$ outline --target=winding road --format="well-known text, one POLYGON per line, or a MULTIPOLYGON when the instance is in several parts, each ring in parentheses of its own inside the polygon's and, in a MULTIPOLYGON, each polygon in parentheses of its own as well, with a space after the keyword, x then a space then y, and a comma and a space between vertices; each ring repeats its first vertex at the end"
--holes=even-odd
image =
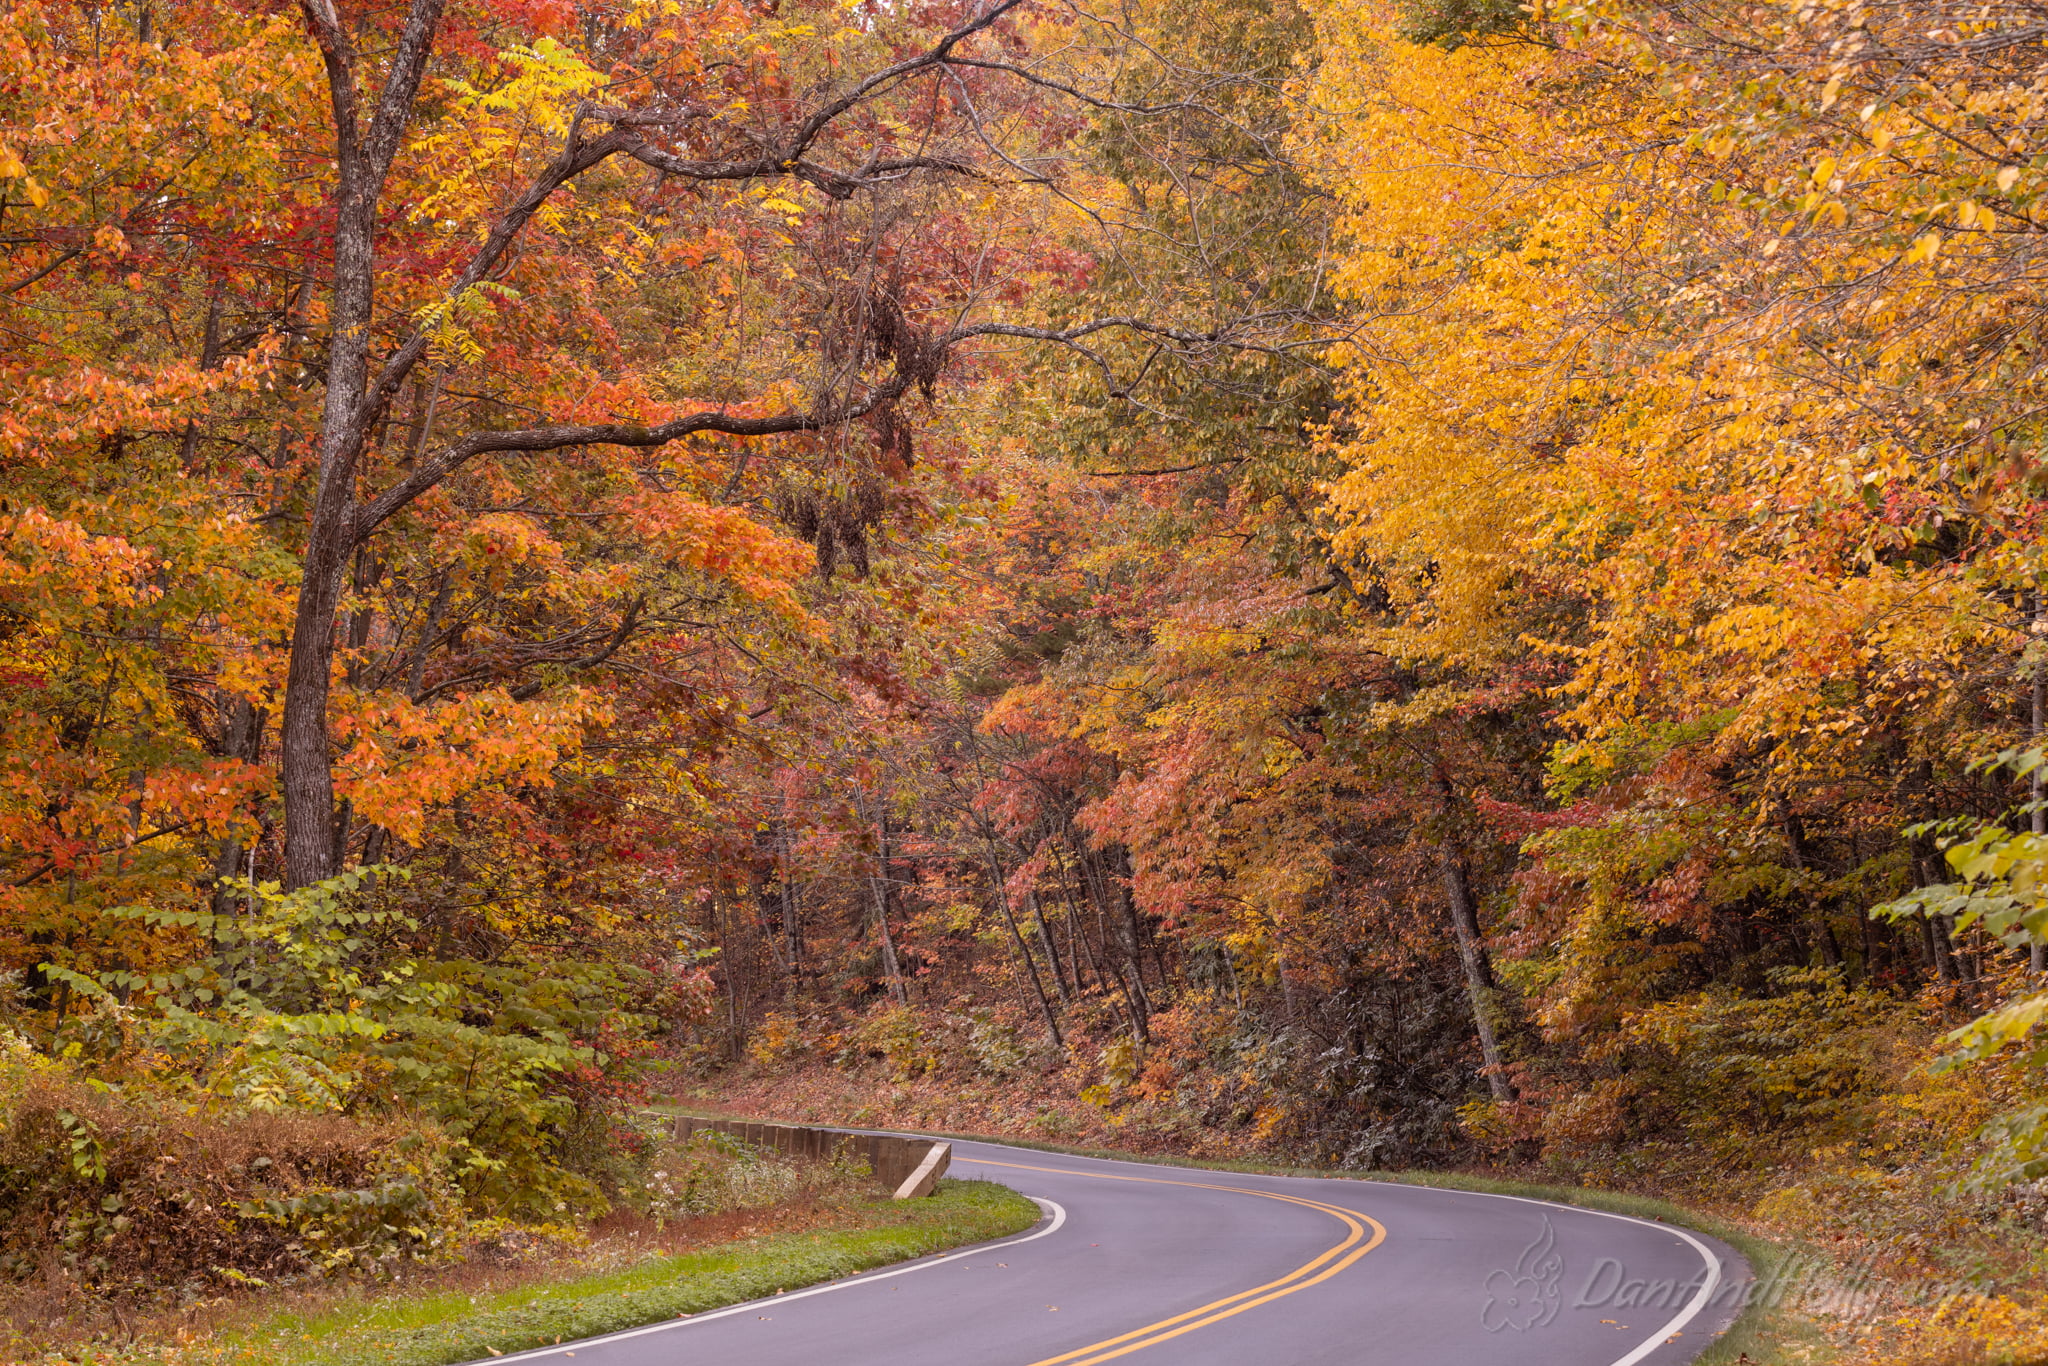
POLYGON ((1048 1217, 1022 1235, 687 1319, 494 1359, 613 1366, 1088 1366, 1115 1360, 1147 1366, 1672 1366, 1690 1361, 1736 1317, 1751 1278, 1738 1252, 1706 1236, 1659 1223, 1513 1197, 1354 1180, 1263 1176, 1085 1158, 975 1142, 957 1142, 951 1175, 994 1179, 1035 1199, 1048 1217))

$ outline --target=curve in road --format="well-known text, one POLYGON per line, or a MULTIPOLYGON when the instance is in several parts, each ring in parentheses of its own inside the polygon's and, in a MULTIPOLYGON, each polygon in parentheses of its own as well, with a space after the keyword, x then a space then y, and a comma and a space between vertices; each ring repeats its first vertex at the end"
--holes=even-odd
POLYGON ((998 1180, 1035 1199, 1048 1218, 1024 1235, 693 1317, 490 1360, 568 1362, 581 1366, 1085 1366, 1128 1358, 1131 1366, 1672 1366, 1690 1361, 1737 1316, 1751 1280, 1739 1253, 1715 1240, 1655 1221, 1519 1197, 1334 1178, 1277 1177, 1174 1168, 956 1142, 952 1174, 998 1180))

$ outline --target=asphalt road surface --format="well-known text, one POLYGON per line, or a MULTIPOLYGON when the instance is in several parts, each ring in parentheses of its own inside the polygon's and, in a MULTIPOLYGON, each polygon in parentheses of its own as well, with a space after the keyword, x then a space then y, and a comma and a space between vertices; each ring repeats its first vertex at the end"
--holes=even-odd
POLYGON ((1736 1317, 1751 1279, 1738 1252, 1706 1236, 1654 1222, 1510 1197, 1350 1180, 1270 1177, 1084 1158, 964 1141, 955 1145, 951 1175, 993 1179, 1036 1199, 1048 1217, 1018 1236, 648 1328, 492 1359, 619 1366, 1085 1366, 1120 1359, 1142 1366, 1668 1366, 1690 1361, 1736 1317))

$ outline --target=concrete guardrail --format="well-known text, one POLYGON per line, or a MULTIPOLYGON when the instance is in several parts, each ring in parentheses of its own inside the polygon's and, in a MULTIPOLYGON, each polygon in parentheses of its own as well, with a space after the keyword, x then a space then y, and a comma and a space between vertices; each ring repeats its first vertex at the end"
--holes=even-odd
POLYGON ((718 1132, 801 1159, 826 1160, 842 1155, 865 1157, 877 1180, 901 1199, 931 1195, 950 1164, 951 1144, 942 1141, 907 1138, 820 1127, 764 1123, 674 1115, 672 1137, 682 1143, 698 1132, 718 1132))

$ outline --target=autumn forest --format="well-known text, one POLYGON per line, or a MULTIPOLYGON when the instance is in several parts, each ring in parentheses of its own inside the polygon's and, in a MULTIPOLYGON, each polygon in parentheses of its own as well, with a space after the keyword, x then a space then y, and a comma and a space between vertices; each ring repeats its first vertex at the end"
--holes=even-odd
POLYGON ((2048 703, 2048 247, 2048 10, 2033 0, 1122 0, 17 0, 0 15, 0 1305, 29 1336, 184 1288, 187 1299, 454 1258, 479 1228, 575 1226, 649 1202, 648 1105, 676 1097, 723 1112, 1348 1169, 1467 1171, 1681 1196, 1897 1285, 1948 1285, 1973 1307, 1822 1326, 1846 1361, 2001 1361, 2048 1336, 2048 1101, 2032 1031, 2048 1010, 2042 734, 2048 703), (172 1190, 217 1153, 293 1152, 291 1177, 223 1166, 213 1223, 172 1190))

